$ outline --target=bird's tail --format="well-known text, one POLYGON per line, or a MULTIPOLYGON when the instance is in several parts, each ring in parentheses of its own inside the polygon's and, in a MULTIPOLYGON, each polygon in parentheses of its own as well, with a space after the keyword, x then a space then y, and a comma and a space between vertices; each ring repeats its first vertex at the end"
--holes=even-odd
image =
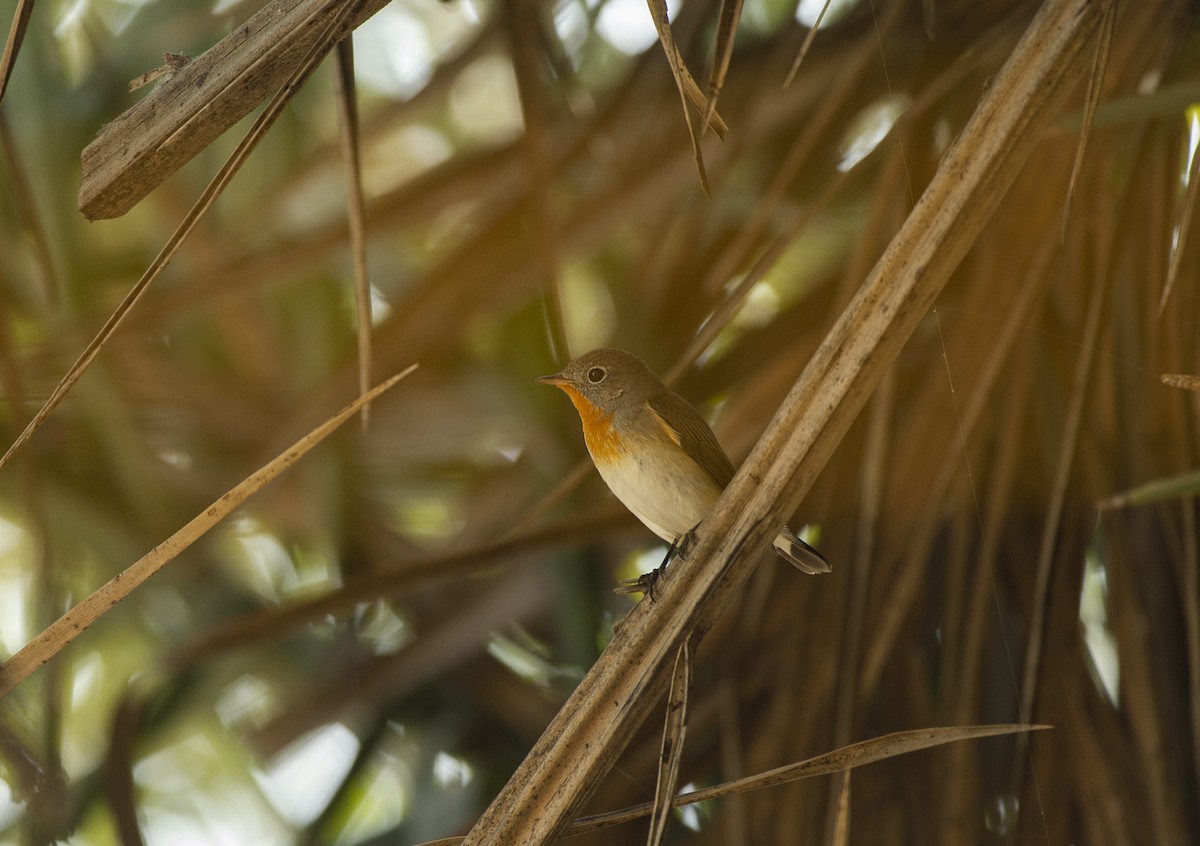
POLYGON ((773 545, 778 554, 804 573, 811 574, 831 573, 831 567, 829 563, 821 553, 798 537, 791 529, 785 527, 774 540, 773 545))

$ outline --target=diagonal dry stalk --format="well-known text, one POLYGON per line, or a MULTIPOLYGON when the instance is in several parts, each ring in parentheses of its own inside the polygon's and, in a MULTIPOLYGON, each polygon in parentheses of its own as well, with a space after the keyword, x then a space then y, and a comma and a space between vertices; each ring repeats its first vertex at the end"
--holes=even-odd
POLYGON ((359 397, 285 450, 281 454, 220 497, 202 512, 140 559, 118 574, 62 615, 0 667, 0 698, 59 653, 80 634, 255 493, 291 466, 364 406, 392 387, 417 367, 413 365, 359 397))
MULTIPOLYGON (((990 725, 933 727, 892 733, 847 745, 810 758, 706 788, 680 794, 672 800, 675 807, 729 797, 798 780, 839 773, 848 773, 858 767, 937 746, 982 738, 1046 730, 1053 727, 1042 725, 999 724, 990 725)), ((571 835, 587 833, 644 817, 652 811, 652 802, 631 807, 587 816, 576 821, 568 830, 571 835)))
POLYGON ((18 0, 8 35, 0 61, 0 102, 4 100, 4 95, 33 10, 35 0, 18 0))
POLYGON ((1060 240, 1065 242, 1073 199, 1086 152, 1088 138, 1094 124, 1096 110, 1101 100, 1105 73, 1110 54, 1113 31, 1117 12, 1115 0, 1110 0, 1106 8, 1101 36, 1097 41, 1091 74, 1086 97, 1082 127, 1080 133, 1063 211, 1060 233, 1060 240))
POLYGON ((697 533, 685 560, 665 578, 657 601, 641 603, 463 842, 472 845, 549 843, 559 836, 615 760, 666 684, 664 668, 685 638, 703 636, 749 576, 761 552, 799 502, 880 379, 982 229, 1076 79, 1104 10, 1087 0, 1051 0, 1043 6, 940 165, 929 187, 793 388, 760 441, 697 533))
MULTIPOLYGON (((1095 368, 1096 349, 1110 287, 1109 250, 1115 228, 1104 214, 1096 214, 1104 222, 1096 227, 1095 241, 1099 254, 1095 286, 1088 305, 1081 353, 1076 364, 1072 389, 1048 500, 1046 516, 1039 548, 1021 686, 1020 715, 1032 715, 1039 689, 1039 671, 1046 647, 1050 584, 1067 498, 1067 489, 1073 471, 1075 454, 1083 427, 1089 396, 1088 386, 1095 368)), ((1014 774, 1019 779, 1023 777, 1025 766, 1025 745, 1018 742, 1014 755, 1014 774)))
POLYGON ((1178 275, 1184 250, 1191 227, 1191 222, 1200 192, 1200 151, 1194 153, 1189 167, 1188 186, 1184 202, 1179 214, 1177 230, 1179 234, 1178 239, 1172 246, 1168 271, 1159 303, 1160 317, 1165 309, 1178 275))
POLYGON ((790 68, 783 84, 784 88, 790 87, 805 57, 811 48, 824 17, 831 4, 831 0, 826 0, 808 33, 790 68))
MULTIPOLYGON (((684 117, 692 147, 694 159, 702 189, 707 197, 711 194, 700 142, 700 137, 692 121, 688 108, 689 92, 698 88, 686 65, 675 41, 668 15, 666 0, 647 0, 651 15, 678 89, 683 107, 684 117)), ((705 115, 707 118, 709 109, 705 107, 705 115)))
MULTIPOLYGON (((347 35, 335 48, 334 74, 341 146, 347 190, 347 215, 353 268, 358 358, 358 387, 360 395, 370 388, 372 365, 371 287, 369 282, 365 228, 365 201, 363 187, 361 155, 361 140, 354 73, 353 35, 347 35)), ((365 405, 362 410, 362 424, 364 431, 369 423, 370 405, 365 405)))
POLYGON ((732 56, 735 37, 742 10, 742 0, 723 0, 718 20, 718 26, 708 88, 708 102, 701 125, 702 137, 716 110, 720 92, 724 85, 732 56))

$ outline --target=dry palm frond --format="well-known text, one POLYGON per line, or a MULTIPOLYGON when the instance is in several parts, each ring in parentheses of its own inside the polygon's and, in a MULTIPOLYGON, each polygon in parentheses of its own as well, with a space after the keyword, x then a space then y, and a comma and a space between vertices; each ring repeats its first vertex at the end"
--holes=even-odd
POLYGON ((413 842, 466 834, 479 819, 504 844, 551 838, 580 815, 644 805, 626 829, 578 834, 581 844, 644 839, 662 753, 661 695, 684 638, 696 669, 677 780, 707 796, 668 837, 706 846, 801 842, 818 836, 884 843, 1200 841, 1200 535, 1192 475, 1200 460, 1194 378, 1200 342, 1200 275, 1190 117, 1200 78, 1195 11, 1186 2, 843 2, 808 31, 788 8, 706 0, 671 9, 669 57, 647 8, 636 8, 643 40, 629 38, 616 3, 355 3, 316 57, 354 28, 355 78, 302 86, 184 242, 174 232, 253 122, 221 135, 291 74, 340 4, 322 0, 182 7, 117 23, 94 3, 50 27, 35 14, 4 97, 5 155, 0 167, 0 423, 10 444, 148 266, 158 275, 0 478, 0 642, 11 653, 198 513, 337 407, 362 379, 369 268, 372 369, 389 373, 419 359, 401 403, 374 402, 369 430, 311 453, 112 610, 51 664, 0 700, 0 775, 22 805, 0 806, 0 838, 46 842, 109 825, 127 842, 172 840, 161 820, 186 821, 198 839, 413 842), (593 344, 631 348, 703 410, 744 475, 655 599, 636 607, 611 589, 663 550, 605 491, 585 455, 576 419, 533 380, 593 344), (728 794, 737 779, 918 727, 1038 722, 1058 730, 952 745, 856 770, 851 799, 840 776, 728 794), (803 579, 767 556, 765 537, 781 522, 809 527, 835 572, 803 579), (695 138, 706 113, 722 142, 703 142, 711 199, 697 191, 695 149, 680 121, 681 89, 695 138), (195 57, 155 91, 125 86, 169 50, 195 57), (302 812, 286 804, 308 754, 328 783, 302 812), (1002 108, 1019 68, 1028 111, 1002 108), (360 111, 356 133, 339 131, 338 104, 360 111), (194 808, 163 788, 185 771, 194 808), (529 784, 486 808, 513 771, 529 784), (1039 23, 1064 8, 1080 11, 1052 32, 1039 23), (73 207, 84 148, 83 204, 91 225, 73 207))

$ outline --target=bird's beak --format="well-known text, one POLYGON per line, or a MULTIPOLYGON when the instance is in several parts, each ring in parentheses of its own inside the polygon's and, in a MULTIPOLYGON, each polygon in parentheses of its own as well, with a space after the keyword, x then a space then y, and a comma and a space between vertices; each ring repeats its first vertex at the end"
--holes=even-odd
POLYGON ((570 383, 570 380, 565 377, 561 374, 557 374, 540 377, 536 380, 543 384, 558 386, 566 385, 570 383))

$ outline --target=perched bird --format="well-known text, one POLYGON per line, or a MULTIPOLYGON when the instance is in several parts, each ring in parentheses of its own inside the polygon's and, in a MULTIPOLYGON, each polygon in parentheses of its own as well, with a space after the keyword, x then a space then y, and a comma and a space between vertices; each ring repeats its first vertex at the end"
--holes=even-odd
MULTIPOLYGON (((597 349, 575 358, 558 374, 542 377, 538 381, 561 388, 572 401, 581 418, 586 446, 601 476, 618 499, 654 533, 674 546, 705 517, 734 474, 734 467, 702 415, 682 397, 672 391, 637 357, 619 349, 597 349)), ((772 543, 778 554, 807 574, 829 573, 830 565, 822 555, 785 526, 772 543)))

